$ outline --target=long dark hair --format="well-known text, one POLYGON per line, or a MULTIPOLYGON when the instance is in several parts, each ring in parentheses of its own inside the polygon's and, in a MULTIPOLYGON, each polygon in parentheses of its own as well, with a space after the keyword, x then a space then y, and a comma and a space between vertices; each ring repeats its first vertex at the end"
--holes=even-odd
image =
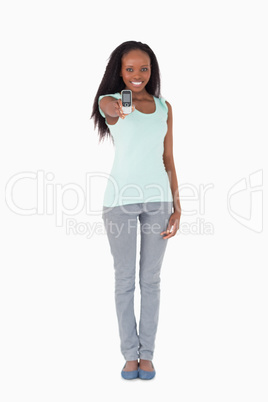
POLYGON ((150 79, 145 88, 149 94, 159 97, 160 95, 160 72, 157 59, 153 51, 148 45, 141 42, 133 41, 127 41, 118 46, 111 54, 103 77, 96 94, 93 105, 92 112, 90 119, 93 118, 94 124, 94 129, 98 126, 99 138, 99 142, 108 136, 113 141, 110 131, 105 122, 105 118, 100 113, 98 107, 98 99, 100 95, 112 94, 114 93, 121 92, 125 87, 125 83, 120 75, 121 67, 121 58, 130 51, 136 49, 142 50, 149 55, 151 64, 151 74, 150 79))

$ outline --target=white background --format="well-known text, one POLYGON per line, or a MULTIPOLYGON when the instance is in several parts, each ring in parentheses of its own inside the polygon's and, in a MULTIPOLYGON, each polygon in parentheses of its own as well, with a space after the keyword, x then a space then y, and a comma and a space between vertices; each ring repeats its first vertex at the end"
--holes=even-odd
MULTIPOLYGON (((267 180, 267 70, 267 14, 264 1, 220 1, 162 2, 60 1, 4 1, 1 6, 1 215, 1 340, 1 401, 83 401, 168 399, 186 402, 267 401, 268 348, 267 307, 267 222, 265 218, 265 184, 267 180), (100 212, 106 182, 99 174, 109 174, 115 152, 110 141, 100 144, 91 118, 92 104, 111 52, 121 43, 128 40, 142 41, 152 48, 158 59, 162 81, 161 95, 172 104, 174 124, 174 156, 182 203, 181 230, 169 241, 162 268, 161 305, 154 361, 157 376, 151 381, 125 381, 119 376, 125 360, 121 354, 114 301, 114 276, 112 259, 100 212), (79 199, 82 203, 84 197, 91 213, 83 209, 77 214, 63 215, 63 224, 59 224, 62 199, 66 210, 76 207, 77 195, 67 187, 80 188, 79 199), (39 211, 27 216, 12 210, 11 202, 23 210, 39 206, 39 211), (13 175, 33 176, 20 180, 11 189, 10 185, 13 175), (78 232, 67 232, 67 219, 71 219, 78 232), (82 232, 85 222, 92 225, 91 236, 82 232), (96 176, 86 187, 86 175, 96 176), (210 186, 203 198, 201 192, 202 186, 210 186), (37 201, 37 172, 39 172, 39 197, 37 201), (234 185, 235 190, 231 197, 229 191, 234 185)), ((139 292, 137 283, 135 304, 138 318, 139 292)))

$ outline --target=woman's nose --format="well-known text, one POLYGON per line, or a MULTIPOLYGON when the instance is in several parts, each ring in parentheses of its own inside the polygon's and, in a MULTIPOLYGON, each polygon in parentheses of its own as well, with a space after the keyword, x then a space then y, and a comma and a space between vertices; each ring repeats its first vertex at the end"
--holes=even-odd
POLYGON ((140 75, 135 74, 133 78, 134 81, 138 81, 142 79, 141 78, 140 75))

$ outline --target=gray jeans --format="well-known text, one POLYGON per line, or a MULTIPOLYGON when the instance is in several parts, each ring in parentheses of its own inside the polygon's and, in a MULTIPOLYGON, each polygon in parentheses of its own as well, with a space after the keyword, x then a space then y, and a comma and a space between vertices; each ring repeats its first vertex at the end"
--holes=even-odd
POLYGON ((114 262, 115 282, 115 302, 119 328, 120 347, 125 360, 135 360, 139 358, 149 360, 153 358, 159 314, 160 294, 160 273, 168 239, 163 239, 162 231, 166 230, 170 216, 173 211, 173 202, 150 202, 122 205, 110 208, 103 206, 102 216, 114 262), (134 311, 134 298, 136 267, 136 253, 138 218, 140 223, 140 241, 139 282, 141 294, 139 329, 139 335, 137 331, 137 326, 134 311))

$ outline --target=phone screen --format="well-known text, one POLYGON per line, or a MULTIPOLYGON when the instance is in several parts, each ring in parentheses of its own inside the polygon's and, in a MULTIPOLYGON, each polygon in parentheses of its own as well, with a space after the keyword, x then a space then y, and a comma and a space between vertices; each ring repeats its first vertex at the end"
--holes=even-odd
POLYGON ((123 105, 126 104, 130 106, 131 102, 131 91, 129 90, 124 90, 122 93, 122 101, 123 105))
POLYGON ((123 92, 123 98, 124 102, 130 103, 131 101, 131 96, 129 92, 125 92, 124 94, 123 92))

